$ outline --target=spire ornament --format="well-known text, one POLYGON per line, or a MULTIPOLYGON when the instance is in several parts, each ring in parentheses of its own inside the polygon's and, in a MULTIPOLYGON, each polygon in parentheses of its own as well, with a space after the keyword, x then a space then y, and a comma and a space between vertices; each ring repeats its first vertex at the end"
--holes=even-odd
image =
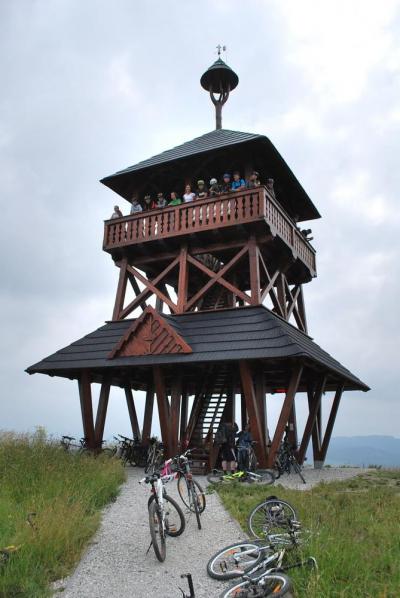
POLYGON ((237 75, 220 57, 222 51, 226 51, 226 46, 217 45, 218 58, 207 70, 202 76, 200 80, 201 86, 210 93, 211 100, 215 107, 216 121, 216 129, 222 129, 222 108, 228 99, 230 92, 237 87, 239 80, 237 75))

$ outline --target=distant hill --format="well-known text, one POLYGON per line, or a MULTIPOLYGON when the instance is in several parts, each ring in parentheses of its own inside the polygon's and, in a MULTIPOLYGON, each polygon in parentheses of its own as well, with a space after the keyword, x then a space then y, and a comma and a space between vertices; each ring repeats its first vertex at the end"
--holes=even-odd
MULTIPOLYGON (((358 466, 379 465, 387 467, 400 467, 400 438, 389 436, 383 436, 374 435, 370 436, 334 437, 331 440, 326 460, 326 464, 337 465, 354 465, 358 466)), ((308 461, 312 462, 311 454, 308 461)))

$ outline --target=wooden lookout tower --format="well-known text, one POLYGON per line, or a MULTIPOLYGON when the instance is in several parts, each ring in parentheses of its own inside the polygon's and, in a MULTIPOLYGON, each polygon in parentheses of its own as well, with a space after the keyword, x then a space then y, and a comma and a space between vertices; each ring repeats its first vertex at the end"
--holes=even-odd
POLYGON ((103 246, 120 272, 112 318, 99 328, 27 369, 27 373, 41 373, 77 380, 85 435, 93 450, 101 445, 111 387, 124 388, 132 430, 145 444, 151 435, 154 399, 157 403, 160 428, 167 455, 175 454, 182 443, 201 449, 204 461, 212 468, 219 454, 213 438, 221 421, 250 422, 260 465, 271 466, 286 428, 292 443, 298 447, 298 458, 301 463, 311 440, 315 466, 324 462, 342 394, 348 390, 369 390, 366 385, 313 341, 308 332, 303 287, 316 276, 316 253, 300 223, 321 217, 318 211, 274 145, 263 135, 222 129, 222 106, 238 83, 238 76, 219 58, 201 78, 201 85, 209 92, 216 110, 216 129, 105 178, 100 181, 129 202, 134 195, 141 200, 162 190, 167 198, 173 189, 180 193, 186 183, 193 186, 198 179, 221 178, 224 172, 240 171, 247 181, 251 172, 257 170, 262 184, 159 209, 152 209, 105 221, 103 246), (309 411, 305 427, 300 434, 296 421, 296 397, 301 392, 307 396, 309 411), (268 426, 268 409, 278 393, 285 396, 275 430, 268 426), (92 391, 99 384, 98 414, 93 414, 92 391), (137 401, 145 400, 143 423, 137 420, 137 401), (321 412, 328 407, 327 425, 323 431, 321 412))

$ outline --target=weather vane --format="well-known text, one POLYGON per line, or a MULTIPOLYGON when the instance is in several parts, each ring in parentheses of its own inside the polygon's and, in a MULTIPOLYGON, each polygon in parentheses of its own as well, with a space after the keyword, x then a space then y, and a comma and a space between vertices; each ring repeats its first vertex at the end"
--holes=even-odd
POLYGON ((219 43, 216 47, 218 55, 219 58, 221 56, 221 52, 226 52, 227 48, 225 45, 221 45, 219 43))

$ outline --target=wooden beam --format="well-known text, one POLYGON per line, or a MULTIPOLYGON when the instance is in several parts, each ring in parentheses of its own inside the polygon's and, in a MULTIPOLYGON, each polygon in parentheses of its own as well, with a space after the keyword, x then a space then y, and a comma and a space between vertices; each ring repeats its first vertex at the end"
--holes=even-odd
POLYGON ((245 397, 243 392, 241 392, 241 429, 244 430, 247 423, 247 414, 245 397))
POLYGON ((178 313, 184 313, 187 301, 188 282, 188 278, 189 270, 188 272, 187 249, 187 245, 182 245, 179 258, 179 270, 178 289, 178 293, 177 308, 178 313))
MULTIPOLYGON (((144 284, 146 288, 141 294, 141 295, 147 293, 153 294, 160 298, 161 300, 169 306, 172 312, 177 313, 177 306, 161 291, 156 287, 154 281, 150 281, 144 276, 135 268, 130 265, 127 268, 128 272, 132 273, 136 278, 144 284)), ((174 267, 170 263, 169 272, 174 267)), ((136 299, 137 303, 141 304, 139 300, 139 295, 136 299)), ((163 277, 166 275, 165 272, 166 268, 163 272, 163 277)), ((159 275, 157 278, 161 277, 159 275)))
POLYGON ((182 395, 181 405, 180 428, 180 439, 181 447, 184 448, 184 442, 186 439, 186 432, 188 417, 188 395, 186 391, 182 395))
POLYGON ((146 392, 145 408, 144 413, 142 433, 142 440, 143 444, 148 445, 151 436, 152 422, 154 402, 154 389, 150 385, 146 392))
POLYGON ((120 319, 120 315, 122 311, 125 298, 127 283, 126 269, 127 265, 127 259, 125 258, 118 264, 120 269, 119 278, 116 295, 112 318, 112 320, 116 320, 120 319))
POLYGON ((261 286, 260 281, 259 258, 259 253, 256 240, 254 236, 251 236, 248 242, 249 266, 250 283, 251 305, 259 305, 261 302, 261 297, 260 292, 261 286))
POLYGON ((297 424, 296 411, 295 400, 294 401, 289 415, 288 424, 288 439, 291 445, 296 452, 298 445, 297 424))
POLYGON ((101 385, 99 400, 97 411, 95 427, 95 437, 96 447, 101 448, 103 439, 106 416, 108 406, 110 391, 110 383, 105 381, 101 385))
POLYGON ((249 417, 249 422, 252 436, 257 443, 255 446, 255 450, 257 455, 260 467, 265 467, 267 464, 267 456, 263 430, 265 427, 265 422, 262 422, 259 408, 254 388, 252 373, 249 365, 247 361, 240 361, 239 365, 241 380, 242 390, 245 397, 246 406, 249 417))
POLYGON ((299 450, 297 458, 300 464, 304 463, 304 459, 317 416, 327 377, 324 374, 321 378, 314 393, 310 390, 308 391, 309 413, 299 450))
POLYGON ((268 457, 268 466, 273 467, 285 430, 292 408, 295 397, 300 381, 303 370, 303 365, 299 364, 296 364, 293 369, 286 395, 284 401, 271 445, 268 457))
POLYGON ((179 436, 179 421, 181 405, 182 387, 182 379, 179 375, 173 382, 171 388, 171 415, 170 419, 171 435, 171 454, 175 456, 178 452, 179 436))
POLYGON ((344 388, 344 384, 342 382, 337 388, 326 428, 324 437, 322 443, 320 455, 320 459, 322 462, 325 461, 326 456, 337 413, 343 392, 344 388))
POLYGON ((287 320, 287 314, 286 293, 285 282, 286 276, 281 272, 277 279, 277 295, 280 306, 281 312, 282 317, 287 320))
POLYGON ((141 435, 136 410, 133 396, 132 391, 130 387, 127 386, 124 388, 126 399, 130 420, 133 436, 137 436, 140 441, 141 435))
POLYGON ((266 394, 265 379, 263 373, 262 368, 258 368, 254 378, 254 382, 256 397, 257 402, 262 423, 263 436, 264 440, 264 445, 267 446, 266 431, 267 427, 266 408, 266 394))
MULTIPOLYGON (((145 281, 146 288, 122 311, 120 317, 124 318, 128 315, 139 305, 145 300, 153 294, 153 290, 158 283, 178 264, 179 260, 179 255, 159 274, 150 282, 146 279, 136 270, 131 267, 127 270, 134 276, 136 276, 136 273, 140 275, 138 277, 142 282, 145 281)), ((157 290, 156 295, 160 297, 164 301, 165 296, 157 290)))
POLYGON ((251 304, 251 298, 246 294, 223 278, 223 277, 242 257, 248 250, 247 243, 222 269, 217 272, 214 272, 208 268, 203 264, 188 254, 187 260, 208 275, 210 279, 187 303, 187 309, 196 304, 199 299, 216 283, 222 285, 246 302, 251 304))
POLYGON ((165 383, 163 372, 160 366, 153 366, 153 371, 154 383, 157 399, 161 434, 162 440, 165 446, 165 453, 167 458, 171 456, 171 438, 170 415, 170 408, 165 383))
POLYGON ((84 436, 87 440, 87 447, 90 449, 96 449, 93 414, 91 387, 91 380, 88 370, 82 371, 78 380, 78 384, 80 400, 84 436))
POLYGON ((306 334, 308 332, 306 315, 304 297, 303 287, 304 286, 300 285, 300 292, 297 303, 298 303, 298 313, 300 317, 303 324, 303 330, 306 334))
MULTIPOLYGON (((129 281, 136 296, 140 295, 141 291, 139 286, 134 276, 129 272, 127 272, 127 276, 129 281)), ((139 303, 140 306, 143 311, 145 310, 147 306, 146 301, 141 301, 143 302, 139 303)))

